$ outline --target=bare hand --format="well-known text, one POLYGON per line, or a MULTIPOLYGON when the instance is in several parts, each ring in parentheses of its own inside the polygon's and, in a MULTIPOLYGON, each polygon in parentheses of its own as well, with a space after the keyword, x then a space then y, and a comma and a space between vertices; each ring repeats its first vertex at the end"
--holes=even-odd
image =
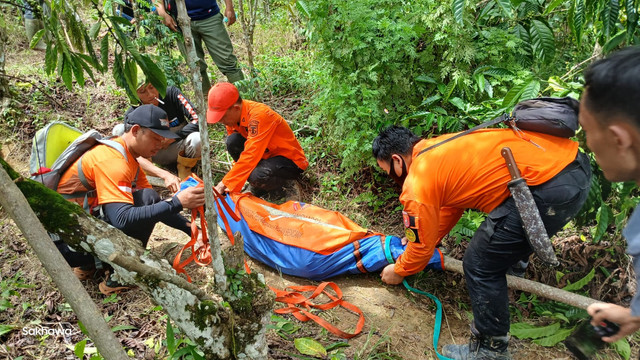
POLYGON ((383 270, 380 275, 383 282, 387 284, 394 285, 400 284, 403 281, 404 277, 399 275, 395 273, 394 269, 395 265, 393 264, 388 264, 383 270))
POLYGON ((406 236, 404 237, 402 237, 401 241, 401 245, 404 246, 408 244, 408 240, 406 236))
POLYGON ((591 305, 587 308, 588 314, 592 316, 591 324, 595 326, 599 325, 605 319, 610 321, 619 325, 620 329, 618 333, 610 337, 602 337, 603 341, 611 343, 615 342, 629 335, 634 333, 640 329, 640 317, 635 317, 631 315, 631 309, 609 303, 596 303, 591 305))
POLYGON ((175 195, 179 200, 184 208, 191 209, 199 207, 204 205, 205 201, 204 192, 204 187, 190 187, 181 191, 175 195))
POLYGON ((180 179, 175 175, 167 171, 167 172, 163 173, 162 179, 163 179, 166 188, 170 190, 173 193, 177 192, 180 188, 180 179))
POLYGON ((229 7, 227 6, 225 10, 225 16, 227 19, 228 20, 226 24, 228 26, 230 26, 236 22, 236 16, 233 7, 229 7))
POLYGON ((223 195, 228 192, 228 189, 221 180, 218 185, 215 186, 216 191, 222 195, 223 195))
POLYGON ((168 13, 165 12, 161 15, 163 24, 170 28, 170 29, 174 31, 178 31, 176 22, 175 21, 172 16, 168 13))

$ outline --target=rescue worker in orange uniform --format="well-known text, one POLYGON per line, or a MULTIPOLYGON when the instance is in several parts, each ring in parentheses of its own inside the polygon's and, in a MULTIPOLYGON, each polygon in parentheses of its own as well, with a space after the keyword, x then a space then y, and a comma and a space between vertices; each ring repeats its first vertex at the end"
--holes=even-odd
MULTIPOLYGON (((204 191, 195 187, 186 189, 176 194, 170 199, 163 201, 160 196, 150 185, 137 159, 141 157, 148 158, 153 156, 160 150, 165 139, 169 138, 174 139, 179 137, 170 130, 167 112, 151 104, 140 106, 125 116, 125 128, 122 136, 114 138, 113 142, 118 144, 117 148, 102 144, 97 145, 86 152, 62 174, 57 191, 71 201, 82 205, 86 201, 92 214, 139 241, 145 247, 156 224, 160 222, 191 235, 191 223, 180 214, 183 208, 195 208, 204 204, 204 191), (82 171, 80 175, 78 168, 80 160, 82 171), (94 190, 86 194, 89 189, 94 190)), ((75 252, 60 240, 55 240, 56 245, 76 274, 81 280, 91 277, 95 271, 95 264, 93 256, 87 253, 75 252)), ((112 276, 108 276, 99 286, 100 291, 106 295, 130 288, 119 283, 112 276)))
POLYGON ((506 273, 518 261, 527 261, 533 251, 527 240, 520 216, 507 186, 510 176, 501 153, 502 147, 510 147, 523 177, 529 185, 549 237, 561 229, 580 209, 587 197, 590 186, 591 171, 588 157, 578 150, 578 142, 540 133, 526 132, 533 142, 523 140, 510 129, 494 129, 478 130, 417 155, 424 149, 454 135, 450 134, 423 140, 404 127, 391 126, 380 133, 373 143, 373 154, 379 166, 402 186, 400 201, 404 207, 403 216, 408 247, 395 264, 388 265, 381 273, 382 281, 388 284, 400 284, 405 277, 422 271, 445 235, 452 229, 466 209, 475 209, 489 214, 472 238, 464 256, 465 279, 471 300, 474 318, 471 327, 471 342, 466 345, 448 345, 443 348, 443 355, 456 359, 511 359, 508 347, 510 325, 506 273))
POLYGON ((257 195, 283 188, 287 181, 297 179, 308 166, 308 162, 300 145, 288 124, 280 115, 263 103, 242 99, 237 88, 231 83, 223 82, 217 84, 210 89, 208 96, 207 122, 211 124, 218 123, 225 125, 227 133, 226 143, 227 149, 235 163, 230 170, 216 187, 220 193, 241 191, 247 180, 252 187, 252 192, 257 195))

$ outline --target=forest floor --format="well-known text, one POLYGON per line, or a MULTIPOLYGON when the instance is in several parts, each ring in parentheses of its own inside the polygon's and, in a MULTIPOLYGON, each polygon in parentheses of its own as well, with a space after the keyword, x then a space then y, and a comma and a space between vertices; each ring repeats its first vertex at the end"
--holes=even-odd
MULTIPOLYGON (((0 311, 0 325, 10 326, 10 331, 0 331, 0 358, 15 359, 75 359, 74 347, 86 337, 81 333, 76 316, 63 298, 15 225, 5 212, 0 210, 0 311), (68 335, 33 335, 28 331, 37 327, 71 329, 68 335)), ((58 120, 67 121, 84 129, 93 128, 107 134, 128 105, 123 93, 114 87, 112 80, 100 80, 70 94, 59 81, 44 76, 42 69, 44 53, 24 48, 26 43, 15 41, 7 59, 7 73, 24 80, 12 80, 12 87, 16 89, 17 117, 22 117, 21 121, 3 122, 4 131, 1 140, 2 155, 20 174, 27 175, 31 141, 35 131, 47 122, 58 120)), ((385 286, 376 274, 337 277, 331 280, 340 286, 346 300, 359 307, 365 313, 366 323, 362 334, 346 342, 350 345, 342 349, 347 359, 437 359, 432 344, 435 309, 433 302, 424 297, 408 293, 402 286, 385 286)), ((581 278, 593 267, 618 267, 616 282, 601 277, 591 282, 586 292, 594 298, 628 303, 631 291, 628 263, 623 247, 591 246, 579 239, 574 230, 554 239, 563 264, 560 268, 567 274, 558 281, 555 271, 533 262, 526 277, 560 287, 581 278), (590 255, 595 252, 603 254, 596 263, 590 255)), ((141 291, 136 289, 107 298, 98 291, 99 279, 84 281, 86 288, 116 333, 133 358, 146 359, 161 359, 170 357, 164 345, 167 318, 141 291)), ((471 314, 464 280, 461 275, 447 272, 431 272, 420 278, 422 289, 437 295, 443 303, 444 315, 440 344, 467 343, 471 314)), ((336 164, 322 163, 308 172, 302 200, 340 211, 356 220, 368 218, 367 224, 375 223, 376 230, 386 233, 400 233, 401 225, 395 216, 380 216, 353 201, 354 193, 345 201, 319 196, 323 191, 321 180, 336 164)), ((325 346, 342 341, 313 323, 301 323, 289 316, 283 316, 284 320, 273 320, 274 329, 269 331, 270 359, 289 359, 304 358, 295 349, 293 338, 313 337, 325 346)), ((513 338, 510 347, 515 359, 573 359, 562 343, 552 347, 542 347, 530 341, 513 338)), ((281 289, 291 285, 318 284, 305 279, 283 275, 259 263, 250 261, 253 270, 264 274, 267 284, 281 289)), ((157 250, 172 242, 187 242, 185 234, 159 225, 154 232, 149 245, 152 250, 157 250)), ((323 312, 321 316, 345 331, 352 331, 358 317, 341 310, 323 312)), ((511 290, 513 310, 526 318, 533 310, 533 305, 516 301, 522 294, 511 290)), ((267 103, 287 117, 293 105, 275 98, 267 103)), ((465 246, 445 241, 453 257, 461 258, 465 246)), ((208 270, 191 266, 187 270, 206 279, 208 270)), ((610 349, 602 352, 601 359, 619 359, 617 353, 610 349)), ((632 342, 632 359, 638 356, 637 337, 632 342)), ((389 206, 389 214, 398 203, 389 206)), ((356 189, 363 184, 350 184, 356 189)), ((89 342, 85 354, 91 352, 89 342)))

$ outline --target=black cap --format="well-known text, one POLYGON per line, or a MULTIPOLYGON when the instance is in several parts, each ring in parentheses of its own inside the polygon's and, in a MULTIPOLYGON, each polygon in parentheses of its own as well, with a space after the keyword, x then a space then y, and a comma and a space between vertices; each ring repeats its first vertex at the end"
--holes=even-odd
POLYGON ((166 138, 179 139, 180 136, 170 131, 168 117, 165 111, 155 105, 147 104, 138 107, 125 115, 125 124, 137 124, 152 131, 157 134, 166 138))

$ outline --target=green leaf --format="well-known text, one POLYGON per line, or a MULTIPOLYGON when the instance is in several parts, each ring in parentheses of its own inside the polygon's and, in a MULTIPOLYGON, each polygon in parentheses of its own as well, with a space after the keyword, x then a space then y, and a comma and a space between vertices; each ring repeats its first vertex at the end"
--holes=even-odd
POLYGON ((71 57, 72 63, 71 61, 73 73, 80 87, 83 87, 85 83, 84 73, 83 68, 80 62, 81 62, 76 55, 72 53, 70 59, 71 57))
POLYGON ((325 348, 319 343, 313 339, 309 338, 299 338, 294 340, 295 347, 301 354, 306 355, 322 357, 323 358, 327 356, 327 352, 325 348))
POLYGON ((451 98, 449 102, 455 106, 457 108, 463 112, 466 112, 467 106, 466 107, 467 104, 461 99, 457 97, 453 97, 455 98, 451 98))
POLYGON ((626 29, 620 31, 610 39, 605 44, 603 47, 603 51, 604 53, 608 53, 617 48, 627 37, 627 30, 626 29))
POLYGON ((614 33, 617 22, 618 24, 619 8, 619 0, 606 0, 601 13, 601 17, 603 29, 603 36, 606 41, 610 36, 614 33))
POLYGON ((424 100, 420 105, 421 106, 425 106, 427 107, 434 103, 442 98, 440 95, 436 94, 436 95, 431 96, 424 100))
POLYGON ((551 347, 566 339, 573 332, 573 328, 568 329, 561 329, 551 335, 546 337, 533 340, 535 344, 546 347, 551 347))
POLYGON ((537 97, 540 90, 540 84, 538 80, 532 79, 523 89, 519 99, 520 101, 523 100, 531 99, 537 97))
POLYGON ((301 13, 307 18, 311 17, 310 13, 309 8, 306 2, 302 0, 297 0, 296 3, 296 7, 300 13, 301 13))
POLYGON ((530 82, 535 81, 531 78, 528 78, 526 81, 519 84, 514 85, 507 93, 503 99, 502 106, 506 107, 510 107, 516 103, 520 98, 525 87, 527 87, 530 82))
POLYGON ((451 96, 457 85, 457 81, 455 80, 452 80, 447 84, 443 98, 444 102, 448 101, 449 97, 451 96))
POLYGON ((31 39, 30 44, 31 45, 29 45, 31 49, 34 49, 39 41, 42 39, 45 33, 45 29, 40 29, 35 33, 31 39))
POLYGON ((110 16, 109 19, 112 23, 113 27, 117 27, 117 24, 122 25, 128 27, 132 26, 132 25, 129 20, 119 16, 110 16))
POLYGON ((326 349, 327 353, 340 348, 350 347, 351 346, 347 343, 342 341, 331 344, 326 349))
POLYGON ((108 68, 109 43, 109 37, 105 35, 101 41, 100 54, 101 52, 101 59, 103 71, 106 71, 108 68))
POLYGON ((61 74, 60 74, 67 89, 71 91, 73 89, 72 82, 72 65, 67 56, 63 56, 62 59, 61 70, 61 74))
POLYGON ((544 22, 537 20, 532 20, 530 29, 529 30, 534 54, 543 61, 548 61, 553 58, 555 51, 555 39, 552 30, 544 22))
POLYGON ((552 12, 554 9, 566 1, 564 0, 555 0, 551 1, 545 10, 542 15, 545 16, 552 12))
POLYGON ((513 11, 510 0, 495 0, 495 1, 502 11, 506 17, 510 19, 513 18, 513 11))
POLYGON ((433 77, 426 75, 422 74, 424 75, 420 75, 415 78, 415 81, 419 82, 428 83, 437 84, 437 82, 433 77))
POLYGON ((595 231, 593 235, 593 239, 596 243, 603 237, 606 232, 608 227, 611 223, 613 219, 613 214, 611 209, 608 204, 602 202, 597 212, 596 216, 596 220, 597 224, 595 228, 595 231))
POLYGON ((627 17, 627 37, 628 35, 627 42, 631 43, 636 31, 638 24, 638 11, 637 7, 635 3, 638 0, 625 0, 625 6, 627 17))
POLYGON ((89 35, 92 39, 96 39, 99 33, 101 26, 102 21, 100 20, 97 22, 90 28, 89 35))
POLYGON ((167 319, 166 338, 167 349, 169 353, 169 354, 173 354, 176 350, 175 341, 175 337, 173 329, 171 323, 170 319, 167 319))
POLYGON ((544 337, 550 334, 554 333, 560 329, 560 323, 554 323, 550 325, 542 327, 536 326, 529 324, 520 322, 511 324, 510 329, 511 335, 517 338, 522 339, 536 339, 544 337))
POLYGON ((74 353, 79 359, 83 359, 85 354, 84 352, 87 340, 88 339, 84 339, 76 344, 74 348, 74 353))
POLYGON ((594 278, 595 274, 595 268, 592 268, 591 270, 586 276, 579 280, 574 283, 568 285, 563 288, 563 290, 568 291, 574 291, 582 289, 585 285, 586 285, 594 278))
POLYGON ((454 17, 454 18, 459 25, 463 25, 463 19, 465 3, 467 1, 463 0, 453 0, 452 3, 452 9, 454 17))
POLYGON ((583 27, 584 27, 586 15, 585 14, 585 0, 575 0, 572 4, 569 14, 570 26, 575 37, 579 45, 581 43, 583 27))
POLYGON ((487 75, 495 77, 510 76, 514 75, 513 74, 512 72, 506 69, 493 66, 482 72, 485 75, 487 75))
POLYGON ((615 349, 618 354, 626 360, 629 360, 631 355, 631 350, 630 345, 626 338, 624 338, 611 344, 611 346, 615 349))
POLYGON ((58 54, 57 53, 57 46, 48 46, 46 50, 45 57, 45 73, 49 75, 52 74, 56 67, 57 63, 58 54))
POLYGON ((155 64, 151 58, 146 55, 141 55, 140 60, 136 59, 141 68, 145 75, 147 82, 151 82, 155 88, 159 91, 161 97, 164 97, 166 93, 167 81, 166 77, 163 70, 162 70, 155 64))
POLYGON ((1 336, 10 332, 16 327, 12 325, 8 325, 0 324, 0 336, 1 336))

